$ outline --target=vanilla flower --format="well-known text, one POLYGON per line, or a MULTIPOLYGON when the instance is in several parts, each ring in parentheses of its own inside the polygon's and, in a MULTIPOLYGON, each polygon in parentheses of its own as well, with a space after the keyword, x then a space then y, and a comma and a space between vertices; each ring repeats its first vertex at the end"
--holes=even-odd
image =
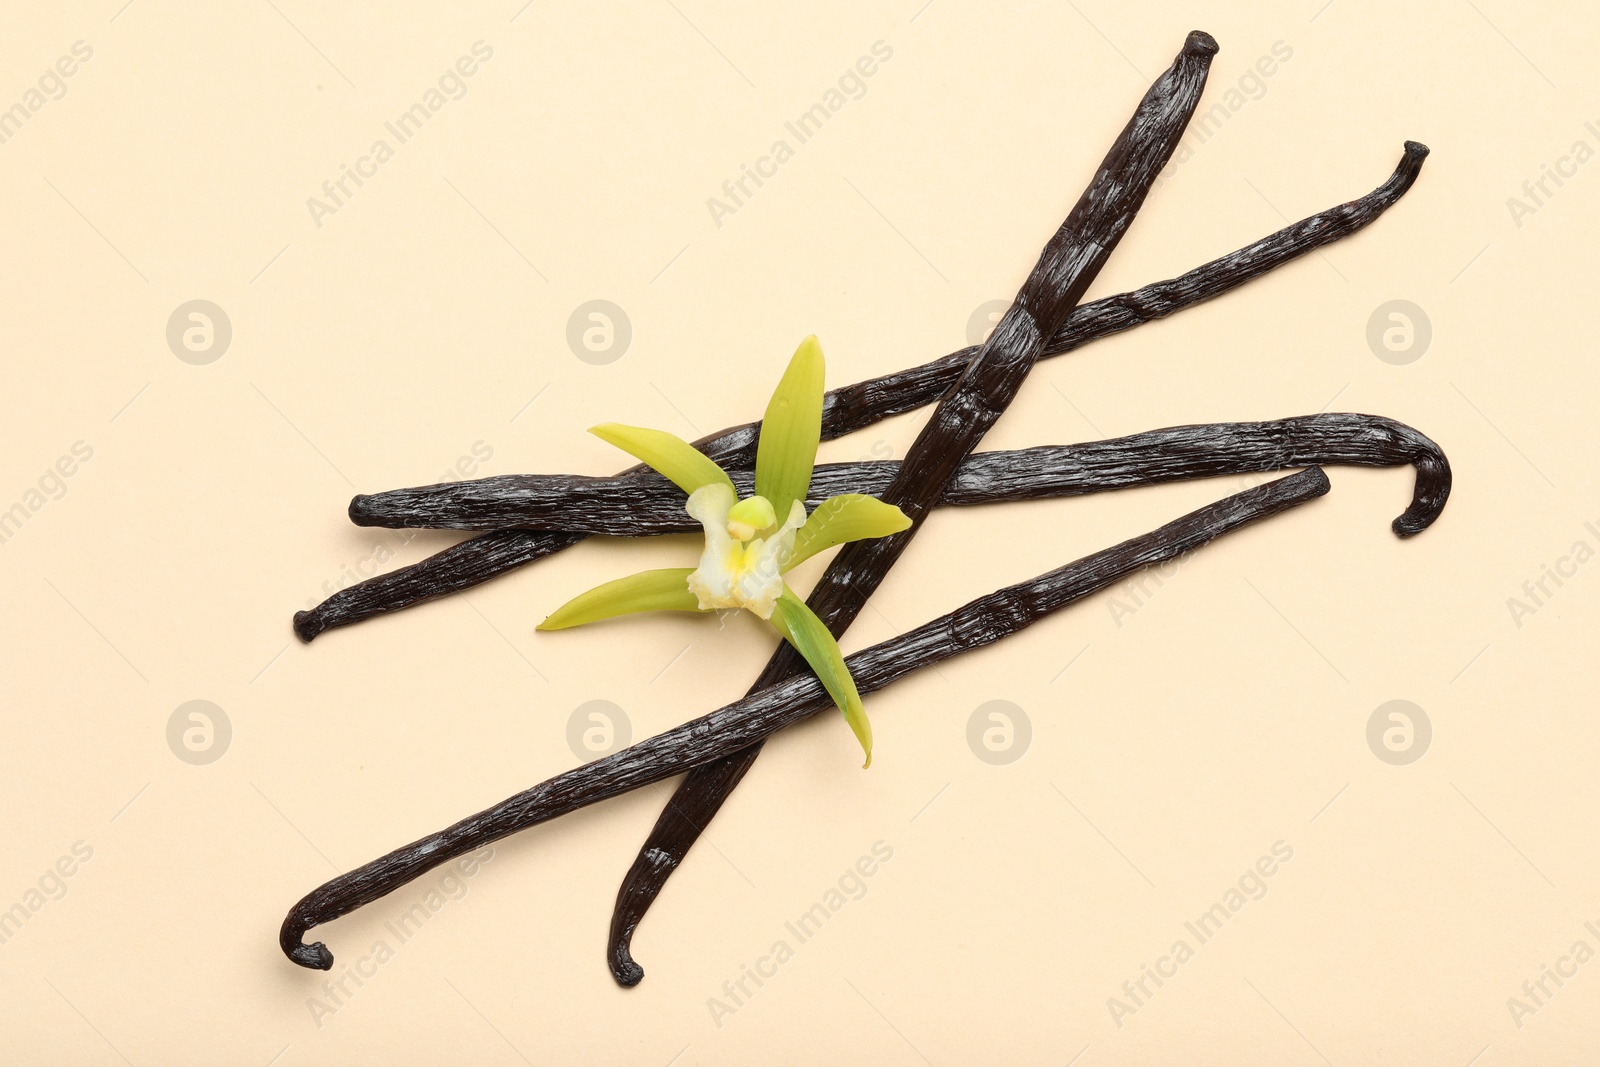
POLYGON ((758 442, 754 494, 741 500, 729 475, 692 445, 667 432, 613 424, 596 425, 591 432, 649 465, 688 493, 686 511, 704 528, 705 540, 698 567, 650 570, 600 585, 562 605, 538 629, 561 629, 619 615, 650 610, 711 611, 744 608, 771 624, 806 660, 841 710, 871 763, 871 728, 835 637, 783 579, 783 574, 813 555, 841 543, 890 535, 908 529, 910 521, 899 508, 862 494, 844 494, 824 500, 808 515, 805 504, 820 438, 824 371, 823 355, 815 337, 809 337, 798 347, 765 413, 758 442))

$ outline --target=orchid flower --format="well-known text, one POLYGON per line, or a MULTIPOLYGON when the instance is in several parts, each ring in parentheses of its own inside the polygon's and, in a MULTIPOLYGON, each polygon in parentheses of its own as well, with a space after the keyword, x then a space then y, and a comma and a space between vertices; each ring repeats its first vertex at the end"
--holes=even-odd
POLYGON ((871 727, 834 635, 782 578, 786 572, 817 553, 846 542, 892 535, 910 527, 910 519, 897 507, 863 494, 843 494, 824 500, 808 516, 805 504, 820 438, 824 372, 823 355, 815 336, 806 338, 794 354, 766 410, 758 443, 753 495, 740 500, 728 473, 690 444, 669 432, 607 423, 589 431, 647 464, 688 493, 686 511, 704 527, 705 541, 698 567, 650 570, 602 584, 561 605, 537 629, 562 629, 624 614, 656 610, 711 612, 723 609, 745 609, 771 624, 807 661, 845 717, 871 764, 871 727))

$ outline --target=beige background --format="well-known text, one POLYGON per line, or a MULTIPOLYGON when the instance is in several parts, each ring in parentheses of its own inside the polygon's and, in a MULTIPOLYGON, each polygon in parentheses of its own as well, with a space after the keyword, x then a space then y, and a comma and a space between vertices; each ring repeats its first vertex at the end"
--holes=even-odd
MULTIPOLYGON (((1595 27, 1578 5, 1472 0, 1370 2, 809 4, 780 12, 704 1, 383 5, 108 3, 14 8, 0 42, 0 107, 19 102, 78 40, 94 54, 0 148, 0 192, 7 206, 0 506, 30 513, 0 549, 5 729, 0 907, 41 905, 0 948, 0 1046, 14 1064, 719 1063, 873 1062, 1558 1064, 1592 1062, 1600 967, 1592 961, 1520 1021, 1507 1005, 1600 921, 1600 731, 1582 669, 1600 611, 1600 575, 1587 563, 1519 626, 1506 603, 1581 540, 1600 548, 1593 438, 1593 244, 1600 166, 1586 163, 1519 221, 1506 202, 1582 142, 1600 149, 1595 27), (1180 423, 1356 409, 1409 421, 1449 450, 1457 489, 1439 526, 1405 543, 1386 526, 1410 496, 1410 472, 1333 469, 1330 497, 1202 552, 1130 616, 1106 593, 1026 634, 870 698, 878 758, 863 774, 847 729, 830 716, 778 738, 646 920, 635 943, 647 980, 621 991, 601 963, 613 893, 665 794, 649 789, 511 840, 403 945, 384 926, 439 883, 427 880, 321 931, 345 970, 386 940, 394 954, 337 1002, 278 953, 275 930, 289 905, 322 880, 576 763, 566 723, 585 701, 613 701, 642 738, 741 694, 773 643, 758 628, 659 617, 553 636, 532 629, 555 604, 606 576, 692 559, 692 540, 590 544, 465 595, 299 645, 288 620, 356 568, 415 560, 453 539, 354 529, 343 516, 351 492, 431 482, 477 448, 481 472, 612 471, 623 463, 582 429, 612 419, 699 433, 754 416, 798 339, 817 332, 840 385, 964 345, 973 310, 1013 292, 1141 94, 1195 26, 1219 38, 1206 108, 1280 43, 1293 53, 1153 195, 1091 296, 1167 277, 1380 183, 1410 137, 1434 149, 1415 190, 1371 229, 1221 300, 1040 366, 985 448, 1073 441, 1180 423), (705 203, 880 40, 893 50, 865 88, 719 228, 705 203), (492 51, 465 87, 319 227, 306 204, 480 40, 492 51), (1119 1027, 1108 1004, 1279 841, 1294 851, 1266 887, 1119 1027), (564 340, 573 309, 599 297, 625 308, 634 338, 615 363, 580 362, 564 340), (1434 740, 1419 762, 1391 767, 1367 747, 1367 719, 1393 698, 1424 708, 1434 740), (1424 308, 1434 340, 1420 361, 1391 366, 1367 347, 1367 318, 1391 298, 1424 308), (168 316, 192 298, 226 310, 232 345, 209 366, 180 362, 164 339, 168 316), (967 720, 988 700, 1013 701, 1033 724, 1024 758, 992 767, 968 750, 967 720), (223 759, 194 767, 167 747, 168 717, 195 698, 216 703, 233 726, 223 759), (800 945, 784 930, 879 841, 894 854, 814 939, 800 945), (740 1005, 722 991, 783 938, 795 955, 740 1005), (79 441, 93 454, 59 485, 42 476, 79 441), (75 847, 93 855, 59 883, 46 874, 75 847)), ((1173 517, 1248 479, 938 515, 846 638, 847 651, 1173 517)), ((920 424, 913 415, 824 448, 831 459, 900 455, 920 424)))

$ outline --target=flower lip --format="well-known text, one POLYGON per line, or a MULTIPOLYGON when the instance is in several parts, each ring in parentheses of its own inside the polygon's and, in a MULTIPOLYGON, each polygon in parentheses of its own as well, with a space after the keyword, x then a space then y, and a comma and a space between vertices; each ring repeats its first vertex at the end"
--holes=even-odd
POLYGON ((706 539, 699 566, 688 576, 687 586, 696 597, 700 609, 746 608, 764 620, 769 619, 783 590, 782 567, 793 546, 795 533, 807 521, 804 504, 795 500, 784 523, 764 538, 754 536, 753 522, 772 512, 771 504, 758 496, 737 502, 732 489, 719 483, 700 487, 690 497, 686 510, 703 525, 706 539), (750 528, 750 540, 736 535, 738 527, 750 528), (736 510, 757 500, 754 506, 746 507, 741 521, 734 517, 736 510))

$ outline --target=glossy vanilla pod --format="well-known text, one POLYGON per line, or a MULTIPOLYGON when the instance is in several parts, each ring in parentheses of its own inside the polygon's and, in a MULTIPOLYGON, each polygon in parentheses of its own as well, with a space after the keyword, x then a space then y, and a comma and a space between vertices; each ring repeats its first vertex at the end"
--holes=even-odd
MULTIPOLYGON (((1168 316, 1228 292, 1253 279, 1363 229, 1401 199, 1413 185, 1428 154, 1427 146, 1408 140, 1399 165, 1385 182, 1364 196, 1297 221, 1253 243, 1178 276, 1077 307, 1055 333, 1040 358, 1064 355, 1089 343, 1168 316)), ((357 582, 294 616, 294 632, 307 643, 328 629, 346 626, 465 590, 579 543, 583 535, 497 529, 446 548, 422 561, 357 582)), ((954 383, 978 349, 973 345, 923 365, 831 390, 824 401, 823 438, 832 440, 934 402, 954 383)), ((759 423, 747 423, 703 437, 695 444, 711 458, 729 467, 753 467, 759 423)))
MULTIPOLYGON (((1322 413, 1271 421, 1183 425, 1084 443, 973 453, 962 462, 937 506, 969 506, 1082 495, 1183 480, 1287 470, 1311 465, 1387 467, 1409 464, 1417 468, 1412 503, 1392 524, 1397 537, 1410 537, 1428 527, 1441 513, 1450 489, 1449 463, 1436 443, 1409 426, 1381 416, 1350 413, 1322 413)), ((648 472, 610 477, 563 475, 505 475, 356 496, 349 511, 358 525, 392 528, 428 528, 485 531, 511 528, 632 537, 698 532, 702 527, 685 511, 683 491, 659 475, 648 472)), ((898 460, 821 464, 814 469, 806 506, 810 511, 830 496, 851 493, 879 496, 889 487, 901 465, 898 460)), ((753 493, 753 473, 747 469, 728 472, 742 498, 753 493)))
MULTIPOLYGON (((844 544, 812 590, 806 604, 837 639, 843 635, 917 534, 969 455, 1015 397, 1046 346, 1076 306, 1126 232, 1185 131, 1202 92, 1218 44, 1206 33, 1191 32, 1178 56, 1147 91, 1065 221, 1047 243, 1010 306, 930 414, 880 498, 900 508, 912 524, 899 534, 844 544)), ((661 863, 662 854, 684 854, 760 755, 759 742, 716 763, 690 772, 679 784, 625 879, 615 908, 607 959, 615 979, 622 985, 636 985, 644 971, 631 956, 630 938, 650 900, 675 868, 661 863)), ((760 691, 810 668, 788 645, 778 647, 750 691, 760 691)))
MULTIPOLYGON (((718 762, 782 729, 835 706, 816 676, 805 672, 758 691, 724 707, 603 758, 564 773, 335 878, 312 891, 293 906, 280 928, 279 945, 291 961, 309 968, 331 969, 334 956, 323 942, 304 943, 306 932, 384 897, 440 865, 530 827, 694 768, 718 762)), ((1209 504, 1156 529, 1031 579, 991 593, 914 629, 847 657, 847 665, 862 694, 875 692, 916 671, 1011 636, 1076 601, 1110 587, 1141 570, 1194 551, 1221 536, 1324 495, 1330 486, 1322 470, 1314 467, 1209 504)))

